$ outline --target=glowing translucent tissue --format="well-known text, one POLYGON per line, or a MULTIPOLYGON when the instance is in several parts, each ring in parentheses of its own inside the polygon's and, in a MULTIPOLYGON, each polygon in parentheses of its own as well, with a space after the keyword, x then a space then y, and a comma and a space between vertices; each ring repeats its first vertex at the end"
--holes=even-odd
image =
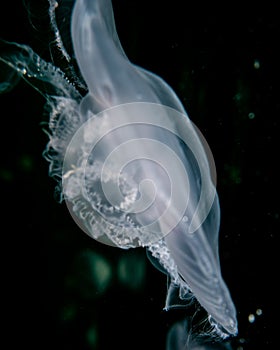
MULTIPOLYGON (((191 122, 177 96, 163 80, 154 74, 132 64, 127 58, 120 44, 115 26, 111 0, 77 0, 73 8, 71 33, 75 57, 84 82, 72 73, 67 76, 59 69, 44 61, 27 46, 6 43, 10 53, 2 56, 2 60, 47 97, 50 112, 50 140, 44 155, 50 162, 50 175, 58 179, 61 197, 65 199, 70 212, 76 222, 88 235, 101 242, 126 249, 141 246, 146 247, 148 257, 157 268, 168 275, 169 286, 165 308, 180 307, 186 308, 195 297, 207 312, 212 332, 223 338, 237 334, 236 311, 227 287, 222 279, 218 251, 218 237, 220 218, 219 201, 215 190, 213 165, 209 166, 210 152, 204 139, 191 122), (43 88, 42 82, 47 83, 52 89, 43 88)), ((69 63, 69 72, 73 72, 72 60, 66 53, 55 22, 55 2, 50 0, 52 25, 55 29, 59 48, 69 63)))

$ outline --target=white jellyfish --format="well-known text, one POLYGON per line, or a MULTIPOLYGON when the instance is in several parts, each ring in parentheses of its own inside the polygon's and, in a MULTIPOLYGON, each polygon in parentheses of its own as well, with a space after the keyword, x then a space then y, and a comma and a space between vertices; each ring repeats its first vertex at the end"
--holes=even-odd
MULTIPOLYGON (((131 63, 122 49, 116 30, 111 0, 76 0, 72 14, 71 33, 75 57, 84 83, 76 78, 71 80, 58 68, 44 61, 27 46, 5 43, 6 51, 0 59, 46 96, 50 111, 49 133, 50 139, 44 155, 50 162, 50 175, 58 179, 58 189, 76 223, 91 237, 104 243, 126 249, 141 246, 146 248, 150 259, 155 266, 168 275, 169 285, 166 302, 166 309, 179 306, 187 308, 188 304, 194 297, 207 312, 213 332, 222 338, 237 334, 236 312, 228 289, 222 277, 218 251, 218 238, 220 218, 220 209, 213 176, 213 169, 209 165, 210 152, 203 137, 190 120, 174 91, 158 76, 131 63), (85 92, 80 88, 85 83, 85 92), (43 86, 35 82, 46 82, 43 86)), ((71 58, 66 52, 54 19, 55 1, 49 0, 51 7, 51 22, 56 31, 56 38, 62 53, 71 66, 71 58)))

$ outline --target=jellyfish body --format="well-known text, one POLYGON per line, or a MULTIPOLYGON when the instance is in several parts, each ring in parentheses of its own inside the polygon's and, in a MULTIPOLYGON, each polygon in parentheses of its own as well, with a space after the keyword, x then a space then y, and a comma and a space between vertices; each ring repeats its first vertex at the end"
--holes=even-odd
MULTIPOLYGON (((146 178, 158 182, 157 200, 152 205, 138 213, 128 210, 133 223, 130 229, 155 222, 156 215, 160 217, 152 229, 163 231, 168 226, 169 232, 155 242, 141 244, 147 246, 150 254, 171 277, 171 284, 166 307, 172 307, 171 289, 178 285, 178 293, 183 298, 192 293, 209 314, 209 319, 220 335, 236 334, 237 328, 235 308, 221 274, 218 253, 218 238, 220 215, 218 198, 215 193, 209 213, 194 230, 190 230, 191 220, 194 216, 206 176, 208 187, 213 187, 208 166, 199 167, 199 162, 206 160, 199 138, 195 138, 193 128, 187 128, 189 139, 194 138, 193 147, 183 146, 176 132, 168 133, 160 128, 140 127, 130 119, 133 113, 125 108, 122 112, 122 124, 131 123, 132 129, 123 129, 121 133, 109 134, 99 151, 95 153, 95 157, 103 161, 120 143, 132 138, 143 141, 132 145, 125 150, 134 150, 133 154, 137 156, 137 146, 150 147, 157 147, 146 143, 144 138, 161 141, 175 152, 184 168, 174 165, 178 175, 174 175, 176 186, 183 195, 177 195, 178 201, 182 197, 186 204, 183 214, 177 215, 177 204, 172 202, 173 208, 164 216, 159 216, 167 205, 171 190, 168 184, 168 177, 164 177, 164 172, 151 165, 147 159, 138 159, 137 166, 130 167, 125 173, 125 179, 132 179, 130 184, 133 189, 132 182, 146 178), (194 148, 198 150, 194 158, 192 155, 194 148), (189 192, 185 198, 183 191, 189 192), (170 226, 170 221, 177 224, 170 226)), ((147 113, 143 104, 138 105, 139 102, 160 104, 184 113, 186 119, 186 114, 177 96, 165 82, 155 75, 136 66, 129 62, 118 39, 110 0, 77 0, 72 15, 72 35, 75 54, 80 70, 89 90, 80 105, 80 112, 87 118, 103 110, 133 102, 143 113, 147 113)), ((153 154, 158 163, 163 164, 160 150, 156 150, 153 154)), ((115 163, 127 164, 115 153, 114 157, 119 159, 111 164, 113 170, 115 163)), ((151 187, 142 189, 142 198, 152 192, 151 187)), ((160 114, 167 120, 171 117, 166 110, 160 114)), ((73 149, 84 138, 80 136, 73 149)), ((178 124, 172 131, 181 129, 178 124)), ((172 157, 163 151, 165 158, 172 157)), ((106 122, 110 124, 114 116, 106 122)), ((122 158, 124 152, 120 151, 122 158)))
MULTIPOLYGON (((50 141, 44 154, 50 162, 50 175, 56 177, 62 185, 60 189, 71 214, 79 226, 91 237, 105 243, 124 248, 144 246, 151 261, 158 269, 168 275, 169 287, 166 300, 166 308, 179 307, 187 308, 189 303, 195 298, 207 312, 214 333, 223 338, 237 333, 236 311, 227 287, 222 278, 218 250, 218 238, 220 218, 219 200, 212 179, 205 146, 198 131, 190 121, 181 103, 175 93, 161 78, 131 63, 127 58, 118 38, 115 26, 111 0, 76 0, 72 14, 71 33, 75 57, 88 91, 82 96, 61 71, 46 63, 25 46, 18 45, 20 52, 2 60, 16 70, 25 80, 29 77, 52 84, 57 93, 45 92, 51 109, 50 126, 50 141)), ((49 0, 53 6, 55 1, 49 0)))

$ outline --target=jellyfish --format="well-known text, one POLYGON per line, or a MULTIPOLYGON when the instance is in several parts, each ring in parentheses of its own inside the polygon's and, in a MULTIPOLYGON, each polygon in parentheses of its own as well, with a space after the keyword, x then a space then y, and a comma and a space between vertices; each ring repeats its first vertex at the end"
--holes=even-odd
MULTIPOLYGON (((33 86, 46 97, 50 114, 48 135, 50 139, 44 153, 45 158, 50 162, 49 174, 58 181, 57 192, 61 201, 65 200, 70 213, 77 224, 86 234, 102 243, 125 249, 145 247, 149 259, 156 268, 167 275, 168 287, 165 309, 180 307, 186 309, 195 299, 208 314, 207 319, 212 333, 223 339, 237 334, 236 310, 228 289, 222 277, 219 259, 218 244, 220 213, 219 201, 215 186, 215 172, 210 150, 203 136, 188 116, 182 104, 175 93, 165 81, 156 75, 130 62, 123 49, 117 34, 111 0, 75 0, 71 19, 71 33, 74 57, 67 53, 55 21, 55 9, 60 5, 53 0, 49 0, 52 27, 55 31, 57 48, 68 63, 67 73, 39 57, 30 47, 13 43, 4 43, 5 52, 0 59, 11 69, 33 86), (76 64, 80 70, 74 74, 76 64)), ((1 85, 11 87, 11 81, 1 85)))

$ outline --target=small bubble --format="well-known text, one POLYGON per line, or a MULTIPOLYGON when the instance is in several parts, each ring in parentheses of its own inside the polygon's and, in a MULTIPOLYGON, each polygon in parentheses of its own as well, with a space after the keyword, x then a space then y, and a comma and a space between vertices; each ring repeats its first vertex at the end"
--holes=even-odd
POLYGON ((254 314, 250 314, 248 317, 248 321, 251 323, 253 323, 255 320, 255 315, 254 314))
POLYGON ((257 309, 256 311, 256 315, 260 316, 261 314, 262 316, 262 309, 257 309))
POLYGON ((260 64, 259 60, 254 60, 254 67, 255 69, 259 69, 260 68, 260 64))
POLYGON ((255 118, 255 114, 252 112, 251 111, 248 115, 249 119, 254 119, 255 118))
POLYGON ((182 219, 183 222, 188 222, 188 220, 189 220, 187 216, 184 216, 182 219))

